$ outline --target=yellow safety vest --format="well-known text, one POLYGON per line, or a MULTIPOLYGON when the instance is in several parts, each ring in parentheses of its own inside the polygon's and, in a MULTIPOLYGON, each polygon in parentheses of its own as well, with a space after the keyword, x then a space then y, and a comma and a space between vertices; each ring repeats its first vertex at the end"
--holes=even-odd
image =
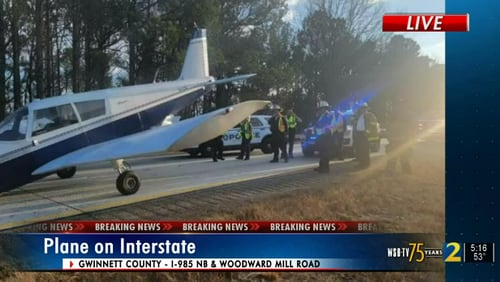
POLYGON ((289 128, 293 128, 292 129, 296 127, 297 123, 296 121, 295 114, 294 116, 293 114, 289 116, 288 119, 288 124, 289 128))
POLYGON ((365 115, 365 120, 367 132, 368 141, 370 141, 370 142, 379 140, 379 135, 376 117, 371 113, 370 112, 366 114, 365 115))
POLYGON ((278 118, 278 128, 279 132, 283 132, 282 133, 286 131, 286 125, 283 120, 284 118, 284 117, 280 115, 278 118))
POLYGON ((252 137, 252 131, 250 125, 251 124, 247 121, 243 123, 243 126, 241 126, 241 135, 245 137, 245 139, 251 139, 252 137))

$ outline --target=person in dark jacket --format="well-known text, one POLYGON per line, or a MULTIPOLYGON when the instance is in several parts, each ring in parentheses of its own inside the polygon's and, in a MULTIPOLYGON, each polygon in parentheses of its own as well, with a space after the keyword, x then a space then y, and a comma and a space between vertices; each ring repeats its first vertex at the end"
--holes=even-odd
POLYGON ((410 163, 413 151, 413 145, 415 142, 415 132, 418 124, 402 100, 399 103, 394 106, 392 111, 389 114, 389 118, 387 122, 387 128, 389 143, 386 147, 386 153, 388 157, 386 169, 386 172, 391 173, 395 172, 397 162, 399 161, 403 172, 408 174, 411 173, 411 165, 410 163))
POLYGON ((368 138, 368 135, 377 130, 377 120, 374 114, 368 111, 368 106, 365 102, 358 110, 356 114, 354 119, 353 130, 354 143, 356 158, 359 163, 358 168, 367 169, 370 165, 370 146, 368 138))
POLYGON ((217 162, 219 158, 219 160, 224 160, 223 155, 223 146, 224 148, 223 139, 223 135, 221 135, 216 137, 210 141, 212 152, 212 158, 214 162, 217 162))
POLYGON ((333 138, 335 146, 335 157, 339 160, 344 160, 344 134, 346 130, 346 122, 343 114, 337 109, 334 111, 335 115, 335 127, 333 130, 333 138))
POLYGON ((279 152, 281 152, 283 156, 284 162, 288 162, 287 145, 288 125, 286 117, 283 114, 281 108, 275 108, 276 111, 269 121, 272 135, 273 158, 270 163, 275 163, 279 162, 279 152))
POLYGON ((320 173, 329 173, 330 171, 330 165, 329 163, 332 156, 332 145, 334 142, 334 137, 330 128, 324 128, 323 134, 321 134, 318 141, 319 157, 319 167, 314 169, 320 173))

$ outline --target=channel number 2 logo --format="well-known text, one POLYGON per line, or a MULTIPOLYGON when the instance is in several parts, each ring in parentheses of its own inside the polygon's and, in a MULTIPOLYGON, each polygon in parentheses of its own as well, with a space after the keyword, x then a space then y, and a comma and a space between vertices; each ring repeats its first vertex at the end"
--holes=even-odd
POLYGON ((448 242, 450 243, 445 243, 443 254, 444 260, 446 262, 461 262, 462 252, 461 245, 457 242, 448 242))

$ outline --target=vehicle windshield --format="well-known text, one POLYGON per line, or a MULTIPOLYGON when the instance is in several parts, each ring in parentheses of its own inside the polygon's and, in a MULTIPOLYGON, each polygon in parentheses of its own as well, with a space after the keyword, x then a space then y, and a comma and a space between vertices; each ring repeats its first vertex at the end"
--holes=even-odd
POLYGON ((28 108, 24 107, 19 109, 10 115, 3 121, 0 124, 0 141, 13 141, 25 139, 27 130, 28 108))
POLYGON ((324 111, 320 116, 316 124, 316 127, 322 128, 327 126, 331 124, 333 118, 333 114, 327 111, 324 111))
POLYGON ((354 114, 353 116, 352 112, 348 112, 343 114, 344 120, 345 121, 347 125, 353 125, 354 121, 354 114))

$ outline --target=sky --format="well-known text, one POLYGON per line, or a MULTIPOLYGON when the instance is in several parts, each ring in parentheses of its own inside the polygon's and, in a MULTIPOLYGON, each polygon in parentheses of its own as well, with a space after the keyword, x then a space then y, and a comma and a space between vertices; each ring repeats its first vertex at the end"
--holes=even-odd
MULTIPOLYGON (((383 2, 386 13, 445 13, 445 0, 372 0, 375 1, 383 2)), ((445 37, 444 33, 407 32, 408 33, 397 33, 413 39, 418 42, 421 48, 421 54, 428 56, 440 63, 445 63, 445 37)), ((288 0, 289 9, 290 11, 286 18, 295 24, 299 22, 306 12, 307 0, 288 0)))

